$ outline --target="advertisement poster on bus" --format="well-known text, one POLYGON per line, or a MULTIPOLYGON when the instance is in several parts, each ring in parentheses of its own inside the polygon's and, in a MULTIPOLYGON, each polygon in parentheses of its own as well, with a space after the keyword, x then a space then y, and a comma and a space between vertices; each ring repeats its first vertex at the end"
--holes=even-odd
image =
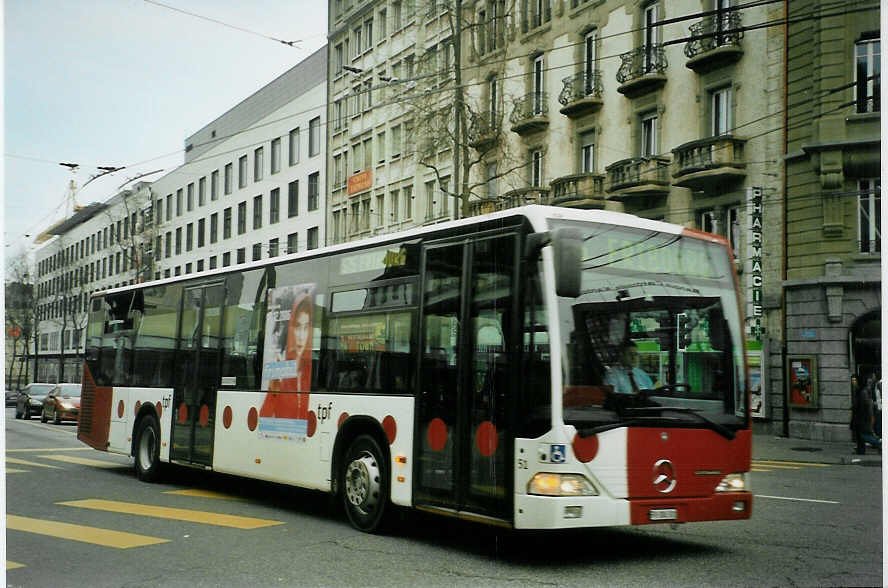
POLYGON ((266 320, 261 386, 267 393, 259 414, 258 430, 263 437, 290 440, 304 440, 307 433, 309 398, 312 365, 311 359, 312 317, 315 287, 314 283, 279 287, 269 290, 266 320))

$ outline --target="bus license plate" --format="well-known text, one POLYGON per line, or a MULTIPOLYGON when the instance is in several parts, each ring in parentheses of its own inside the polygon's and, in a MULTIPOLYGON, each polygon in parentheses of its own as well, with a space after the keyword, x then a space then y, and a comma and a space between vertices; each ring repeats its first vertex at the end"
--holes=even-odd
POLYGON ((677 520, 677 509, 673 508, 666 508, 664 509, 651 509, 649 512, 649 519, 652 521, 658 521, 677 520))

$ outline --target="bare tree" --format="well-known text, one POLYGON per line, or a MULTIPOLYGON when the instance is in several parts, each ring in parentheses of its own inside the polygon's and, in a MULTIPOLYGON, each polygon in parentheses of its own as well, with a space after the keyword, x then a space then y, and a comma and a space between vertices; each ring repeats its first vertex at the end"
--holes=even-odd
POLYGON ((10 264, 6 266, 5 295, 5 324, 11 347, 11 357, 6 384, 8 389, 20 389, 29 379, 28 343, 34 333, 36 311, 32 270, 29 266, 27 256, 23 253, 11 259, 10 264))
POLYGON ((109 223, 110 243, 115 252, 113 256, 114 274, 123 276, 122 280, 136 283, 150 280, 153 274, 154 260, 154 241, 157 234, 153 210, 153 195, 149 182, 139 182, 132 188, 118 193, 110 202, 104 213, 109 223))

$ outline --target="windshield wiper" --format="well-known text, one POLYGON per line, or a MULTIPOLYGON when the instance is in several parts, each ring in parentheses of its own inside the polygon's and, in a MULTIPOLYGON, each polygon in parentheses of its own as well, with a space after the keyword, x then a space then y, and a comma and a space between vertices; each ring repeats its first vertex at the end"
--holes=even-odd
POLYGON ((720 423, 716 422, 700 413, 695 409, 683 407, 655 406, 653 407, 628 407, 624 409, 626 414, 630 416, 660 413, 668 411, 691 415, 697 418, 711 427, 715 431, 727 439, 731 440, 735 438, 736 432, 732 430, 720 423))

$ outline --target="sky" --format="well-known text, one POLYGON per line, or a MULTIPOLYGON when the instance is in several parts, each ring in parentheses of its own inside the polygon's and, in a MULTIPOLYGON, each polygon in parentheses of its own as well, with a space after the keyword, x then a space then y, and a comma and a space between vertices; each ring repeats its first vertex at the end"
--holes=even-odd
POLYGON ((119 191, 124 183, 142 173, 164 169, 143 179, 158 179, 184 162, 184 139, 313 53, 326 42, 327 4, 317 0, 7 0, 3 5, 3 215, 6 264, 27 250, 36 235, 65 216, 70 179, 77 183, 76 202, 81 205, 104 201, 119 191), (126 166, 123 170, 101 177, 81 188, 97 172, 97 166, 126 166), (70 172, 61 162, 80 164, 76 173, 70 172), (266 37, 287 41, 301 40, 294 48, 266 37))

